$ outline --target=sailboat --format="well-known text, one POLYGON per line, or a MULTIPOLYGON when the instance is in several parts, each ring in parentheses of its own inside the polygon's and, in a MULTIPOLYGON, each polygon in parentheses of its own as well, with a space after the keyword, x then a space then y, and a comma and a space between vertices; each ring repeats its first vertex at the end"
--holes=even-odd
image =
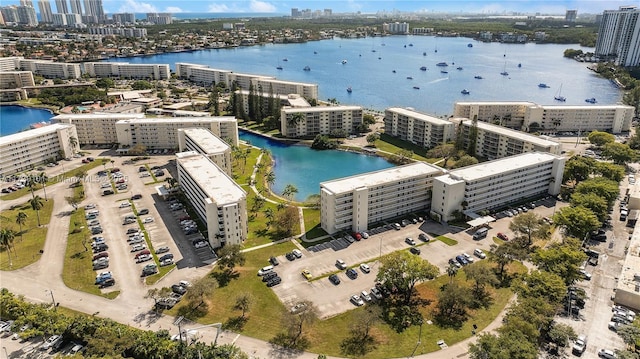
POLYGON ((510 73, 506 72, 506 61, 503 68, 503 70, 500 74, 504 76, 508 76, 509 74, 510 73))
POLYGON ((283 70, 283 67, 279 64, 281 63, 278 63, 277 70, 283 70))
POLYGON ((554 98, 556 101, 565 102, 566 100, 566 98, 561 95, 562 85, 562 83, 559 88, 558 92, 554 97, 554 98))

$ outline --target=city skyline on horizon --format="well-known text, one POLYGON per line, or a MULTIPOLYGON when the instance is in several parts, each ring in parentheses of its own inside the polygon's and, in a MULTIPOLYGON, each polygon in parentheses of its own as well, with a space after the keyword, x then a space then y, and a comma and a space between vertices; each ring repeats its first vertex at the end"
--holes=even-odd
MULTIPOLYGON (((290 15, 292 8, 318 10, 330 9, 335 13, 357 13, 374 14, 380 12, 401 12, 467 14, 479 14, 494 15, 520 13, 527 14, 564 15, 566 10, 578 10, 578 15, 587 13, 599 14, 606 10, 616 10, 621 6, 634 6, 633 1, 619 0, 556 0, 536 1, 522 0, 500 1, 477 1, 471 0, 449 1, 416 1, 412 0, 392 1, 360 0, 334 1, 336 0, 322 1, 244 0, 231 2, 223 1, 192 1, 180 3, 176 6, 171 2, 163 0, 103 0, 104 10, 108 14, 127 12, 137 13, 158 12, 183 13, 244 13, 248 14, 257 13, 279 15, 290 15)), ((19 0, 11 0, 8 5, 19 5, 19 0)), ((51 0, 52 6, 55 6, 55 1, 51 0)))

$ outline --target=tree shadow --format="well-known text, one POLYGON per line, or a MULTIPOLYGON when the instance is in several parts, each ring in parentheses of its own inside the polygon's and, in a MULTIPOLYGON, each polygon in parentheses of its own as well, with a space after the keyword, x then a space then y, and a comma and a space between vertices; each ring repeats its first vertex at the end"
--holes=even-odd
POLYGON ((224 287, 228 285, 233 279, 238 279, 240 274, 238 272, 226 270, 222 270, 224 271, 215 271, 210 274, 211 277, 215 278, 217 282, 219 287, 224 287))
POLYGON ((233 317, 228 319, 223 325, 223 329, 232 331, 237 332, 242 331, 244 327, 248 320, 248 317, 238 316, 237 317, 233 317))
POLYGON ((177 316, 182 316, 189 319, 195 319, 203 317, 207 314, 208 309, 208 305, 205 303, 197 307, 192 307, 191 305, 187 305, 179 308, 177 311, 177 316))
POLYGON ((302 351, 309 347, 310 343, 307 338, 303 336, 299 338, 294 342, 292 337, 288 334, 284 332, 281 332, 268 341, 272 348, 269 351, 269 358, 279 358, 283 359, 296 357, 299 356, 302 351))
POLYGON ((445 315, 437 312, 434 316, 434 320, 435 324, 442 328, 460 330, 465 322, 467 321, 467 315, 465 310, 464 314, 462 313, 453 314, 445 315))

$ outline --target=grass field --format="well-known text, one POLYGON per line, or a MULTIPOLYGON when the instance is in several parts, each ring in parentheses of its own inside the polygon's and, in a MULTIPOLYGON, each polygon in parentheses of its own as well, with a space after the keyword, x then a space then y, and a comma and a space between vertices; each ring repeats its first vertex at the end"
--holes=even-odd
POLYGON ((13 270, 25 267, 39 260, 43 249, 47 233, 47 225, 50 221, 54 204, 53 200, 43 201, 43 207, 39 212, 41 227, 38 227, 37 214, 27 202, 12 209, 0 212, 1 219, 0 228, 13 229, 16 233, 13 243, 11 253, 11 260, 9 260, 9 253, 5 250, 0 251, 0 270, 13 270), (22 227, 22 237, 20 234, 20 226, 15 222, 18 212, 24 212, 27 216, 26 222, 22 227))
POLYGON ((102 294, 101 290, 94 284, 96 273, 93 269, 92 264, 93 253, 91 247, 91 235, 85 220, 85 212, 83 208, 80 208, 71 215, 70 222, 69 232, 62 276, 63 281, 67 287, 91 294, 105 297, 111 299, 116 298, 120 291, 112 291, 102 294))
POLYGON ((385 134, 381 134, 380 138, 375 143, 375 147, 380 150, 395 154, 403 149, 411 150, 414 154, 412 158, 416 160, 432 163, 438 161, 439 159, 428 158, 426 154, 426 149, 406 141, 401 140, 385 134))
POLYGON ((456 245, 458 242, 455 240, 442 235, 440 236, 435 237, 436 240, 439 240, 446 244, 450 246, 456 245))

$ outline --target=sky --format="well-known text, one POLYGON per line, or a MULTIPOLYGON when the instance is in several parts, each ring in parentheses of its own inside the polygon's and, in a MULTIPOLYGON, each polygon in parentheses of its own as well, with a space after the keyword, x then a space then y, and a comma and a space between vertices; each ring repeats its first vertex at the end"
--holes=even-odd
MULTIPOLYGON (((514 12, 552 14, 564 14, 566 9, 577 9, 579 14, 591 13, 596 14, 606 10, 616 9, 620 6, 629 5, 640 6, 640 0, 513 0, 509 1, 453 0, 402 0, 398 1, 388 0, 344 0, 340 1, 330 0, 299 1, 293 0, 194 0, 181 1, 163 0, 103 0, 103 5, 106 13, 127 12, 143 13, 150 12, 167 12, 178 13, 182 12, 241 13, 272 13, 276 15, 289 15, 291 8, 318 10, 329 8, 335 13, 353 12, 374 13, 379 11, 428 12, 470 13, 485 14, 500 14, 514 12)), ((18 3, 18 0, 8 0, 4 4, 18 3)), ((54 8, 54 0, 49 0, 54 8)))

